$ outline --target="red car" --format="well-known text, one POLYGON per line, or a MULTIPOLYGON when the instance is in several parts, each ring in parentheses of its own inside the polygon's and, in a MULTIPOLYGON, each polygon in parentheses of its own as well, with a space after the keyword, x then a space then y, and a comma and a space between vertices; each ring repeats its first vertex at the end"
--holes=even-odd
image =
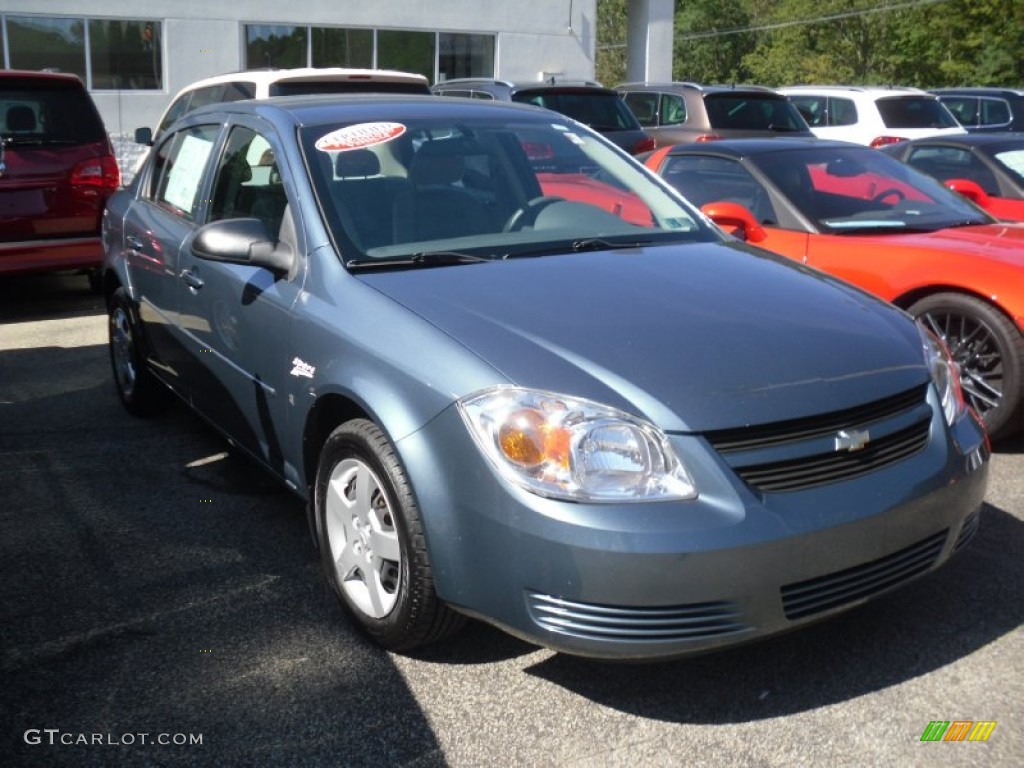
POLYGON ((997 218, 1024 222, 1024 133, 970 133, 962 136, 937 137, 904 142, 883 148, 886 153, 911 166, 938 179, 997 218))
POLYGON ((870 147, 820 140, 776 138, 769 140, 738 140, 664 147, 648 156, 645 163, 721 226, 743 239, 850 282, 906 309, 944 339, 960 367, 963 392, 995 438, 1020 431, 1024 406, 1024 224, 999 222, 935 180, 870 147))
POLYGON ((103 122, 82 82, 73 75, 0 69, 0 275, 67 269, 89 270, 92 277, 103 259, 100 237, 101 217, 107 199, 120 185, 119 169, 103 122))

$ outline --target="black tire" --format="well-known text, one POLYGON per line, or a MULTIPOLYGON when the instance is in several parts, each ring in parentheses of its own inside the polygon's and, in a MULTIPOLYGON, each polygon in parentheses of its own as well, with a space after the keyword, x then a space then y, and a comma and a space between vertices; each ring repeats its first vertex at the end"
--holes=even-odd
POLYGON ((350 616, 379 645, 391 651, 408 651, 451 635, 461 627, 465 619, 442 602, 436 594, 418 506, 404 472, 388 440, 374 423, 358 418, 336 428, 327 439, 320 454, 313 499, 317 541, 323 570, 330 586, 350 616))
POLYGON ((908 310, 944 341, 961 369, 961 384, 967 402, 983 419, 992 439, 1008 437, 1021 429, 1024 404, 1024 336, 1012 321, 991 305, 975 297, 953 293, 943 293, 930 296, 912 305, 908 310))
POLYGON ((137 416, 153 415, 166 407, 171 400, 169 390, 159 382, 145 365, 141 345, 140 327, 134 305, 123 287, 118 287, 108 301, 108 336, 110 357, 115 385, 121 402, 130 413, 137 416))

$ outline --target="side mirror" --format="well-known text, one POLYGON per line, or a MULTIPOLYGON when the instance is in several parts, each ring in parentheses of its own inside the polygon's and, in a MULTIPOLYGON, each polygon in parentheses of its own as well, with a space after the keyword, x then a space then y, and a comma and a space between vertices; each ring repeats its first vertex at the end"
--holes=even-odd
POLYGON ((274 243, 263 222, 256 218, 241 218, 215 221, 200 228, 192 242, 191 251, 199 258, 214 261, 262 267, 279 274, 288 274, 293 267, 294 255, 292 248, 285 242, 274 243))
POLYGON ((967 179, 957 178, 952 179, 947 179, 944 183, 948 188, 966 198, 980 207, 984 208, 988 208, 990 204, 990 200, 989 195, 975 182, 967 179))
POLYGON ((135 143, 150 146, 153 144, 153 137, 152 130, 148 127, 135 128, 133 139, 135 143))
POLYGON ((751 243, 758 243, 767 238, 767 232, 758 224, 753 215, 746 207, 734 202, 719 201, 705 204, 701 208, 702 212, 718 225, 735 236, 751 243))

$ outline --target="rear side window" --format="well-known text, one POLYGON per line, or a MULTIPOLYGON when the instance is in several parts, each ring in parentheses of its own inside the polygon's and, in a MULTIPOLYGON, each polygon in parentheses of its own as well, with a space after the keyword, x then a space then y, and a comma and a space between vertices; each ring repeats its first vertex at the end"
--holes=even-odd
POLYGON ((204 171, 219 130, 219 126, 192 126, 178 132, 160 145, 154 163, 147 196, 151 198, 157 205, 175 215, 193 222, 200 204, 199 193, 204 171))
POLYGON ((959 124, 947 108, 937 99, 913 96, 886 97, 877 101, 878 110, 886 127, 903 129, 922 128, 957 128, 959 124))
POLYGON ((964 178, 975 182, 990 194, 997 194, 998 186, 994 175, 981 159, 968 150, 955 147, 929 147, 914 148, 906 159, 909 164, 941 180, 956 178, 964 178))
POLYGON ((1011 121, 1011 111, 1009 103, 1002 99, 988 97, 980 99, 980 124, 984 126, 991 126, 1008 125, 1011 121))
POLYGON ((713 129, 756 130, 806 130, 806 125, 794 106, 786 99, 781 97, 754 95, 709 94, 705 99, 710 125, 713 129))
POLYGON ((40 79, 6 80, 0 82, 0 132, 4 137, 22 142, 65 144, 80 144, 106 141, 106 133, 102 122, 85 88, 75 81, 40 79))
POLYGON ((641 126, 646 127, 653 127, 657 125, 657 107, 659 94, 655 92, 631 92, 624 95, 624 101, 635 115, 641 126))
POLYGON ((854 125, 858 122, 858 113, 854 100, 834 97, 829 99, 829 125, 839 126, 854 125))

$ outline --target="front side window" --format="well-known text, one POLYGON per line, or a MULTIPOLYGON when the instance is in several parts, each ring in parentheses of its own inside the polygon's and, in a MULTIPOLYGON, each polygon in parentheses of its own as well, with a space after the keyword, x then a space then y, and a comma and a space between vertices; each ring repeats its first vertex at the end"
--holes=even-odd
POLYGON ((274 234, 279 230, 286 205, 286 198, 282 178, 274 152, 268 139, 250 128, 238 126, 231 130, 219 161, 213 184, 209 220, 249 217, 260 219, 266 226, 269 233, 274 234))
POLYGON ((983 188, 986 192, 995 193, 998 188, 994 175, 981 159, 969 150, 950 146, 935 146, 913 148, 906 161, 914 167, 940 180, 946 180, 955 178, 973 181, 983 188))
POLYGON ((152 20, 92 20, 88 21, 90 60, 93 89, 158 89, 162 87, 161 27, 159 22, 152 20))
POLYGON ((978 124, 979 120, 978 108, 979 104, 979 100, 974 97, 968 97, 955 96, 951 97, 942 97, 941 101, 953 114, 962 125, 969 126, 974 126, 978 124))
POLYGON ((176 216, 194 221, 201 202, 199 194, 204 172, 220 127, 214 126, 197 126, 184 129, 169 137, 159 147, 153 164, 148 196, 160 207, 176 216))

